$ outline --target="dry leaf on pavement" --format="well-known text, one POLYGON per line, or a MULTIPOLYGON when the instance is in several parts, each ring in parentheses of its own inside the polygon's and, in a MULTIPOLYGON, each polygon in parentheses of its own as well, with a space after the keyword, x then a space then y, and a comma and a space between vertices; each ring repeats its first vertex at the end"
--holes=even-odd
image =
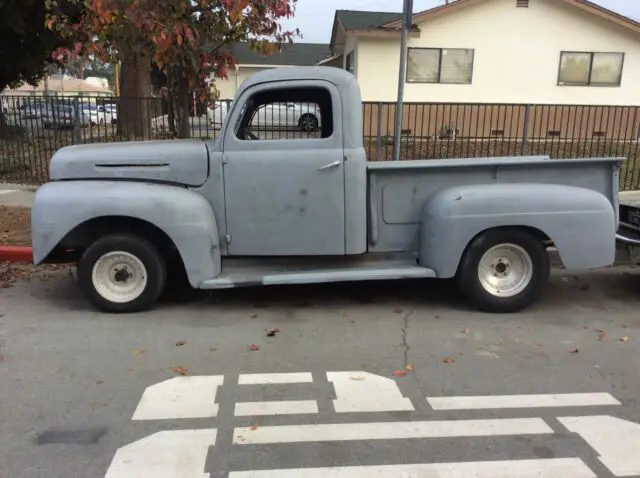
POLYGON ((181 340, 175 343, 175 345, 179 347, 183 346, 187 343, 186 340, 181 340))
POLYGON ((260 346, 256 344, 253 344, 249 345, 249 350, 252 351, 258 351, 260 348, 260 346))
POLYGON ((212 352, 214 352, 218 350, 217 347, 209 347, 209 351, 212 352))
POLYGON ((392 374, 396 377, 405 377, 407 374, 408 373, 404 370, 397 370, 392 374))
POLYGON ((363 381, 365 377, 363 376, 352 376, 351 375, 350 380, 357 381, 363 381))
POLYGON ((133 355, 140 355, 145 353, 145 351, 141 349, 133 349, 133 355))
POLYGON ((182 366, 179 366, 172 368, 173 369, 171 370, 180 375, 186 375, 189 373, 188 369, 182 366))
POLYGON ((409 371, 413 371, 414 369, 413 364, 409 363, 408 362, 405 366, 405 370, 409 371))
POLYGON ((250 430, 254 431, 258 429, 258 425, 254 424, 250 429, 250 430))
POLYGON ((471 332, 472 331, 468 328, 466 328, 462 330, 461 333, 466 334, 470 334, 471 332))
POLYGON ((454 363, 454 359, 451 357, 446 357, 441 361, 444 363, 449 364, 454 363))
POLYGON ((280 332, 279 328, 270 328, 265 330, 267 332, 266 336, 271 337, 275 336, 276 334, 280 332))
POLYGON ((595 330, 598 336, 598 341, 603 341, 606 336, 606 332, 605 332, 601 330, 595 330))
POLYGON ((621 337, 620 340, 622 342, 627 342, 629 339, 629 337, 625 336, 623 337, 621 337))
POLYGON ((577 348, 570 350, 569 353, 575 354, 579 352, 579 349, 577 348))

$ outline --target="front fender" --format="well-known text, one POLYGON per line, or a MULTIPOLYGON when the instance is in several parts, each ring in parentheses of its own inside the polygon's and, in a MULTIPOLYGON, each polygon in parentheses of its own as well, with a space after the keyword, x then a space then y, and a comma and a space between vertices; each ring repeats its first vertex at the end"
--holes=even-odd
POLYGON ((48 183, 40 187, 35 194, 31 220, 32 232, 33 259, 35 264, 41 263, 69 232, 87 221, 108 216, 117 216, 135 218, 148 222, 159 228, 173 241, 182 259, 191 285, 196 288, 202 281, 216 277, 221 272, 221 262, 218 231, 214 213, 211 206, 203 196, 187 189, 175 186, 133 182, 101 181, 66 181, 48 183))
POLYGON ((468 185, 442 189, 430 196, 424 203, 420 228, 420 264, 435 271, 438 277, 449 278, 454 276, 466 247, 477 235, 485 230, 502 227, 523 227, 532 228, 546 235, 554 244, 564 266, 573 269, 589 269, 613 264, 615 257, 616 214, 610 201, 602 194, 596 191, 578 187, 549 184, 503 184, 468 185))

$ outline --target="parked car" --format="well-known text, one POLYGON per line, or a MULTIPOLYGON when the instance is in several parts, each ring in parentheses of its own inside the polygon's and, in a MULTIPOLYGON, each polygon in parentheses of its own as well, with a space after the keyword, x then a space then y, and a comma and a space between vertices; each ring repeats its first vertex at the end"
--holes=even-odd
POLYGON ((537 301, 550 276, 549 246, 556 249, 565 268, 590 269, 614 264, 618 216, 617 173, 624 158, 595 158, 550 160, 548 156, 368 162, 364 145, 361 95, 355 76, 344 70, 326 67, 298 67, 257 72, 242 84, 215 141, 181 140, 77 145, 58 150, 49 163, 50 182, 37 189, 32 212, 33 263, 76 262, 78 283, 93 306, 108 312, 129 312, 151 309, 165 290, 183 275, 194 289, 222 289, 247 286, 399 279, 454 278, 463 296, 479 310, 502 313, 520 310, 537 301), (261 140, 250 129, 255 114, 267 105, 293 102, 316 104, 324 119, 316 136, 261 140))
POLYGON ((75 115, 75 110, 73 106, 61 105, 54 105, 54 106, 47 108, 43 113, 41 117, 44 128, 61 129, 66 129, 73 128, 76 120, 75 115))
MULTIPOLYGON (((316 131, 321 125, 321 117, 320 110, 317 104, 307 103, 284 102, 282 103, 272 103, 262 106, 256 110, 251 121, 251 128, 255 130, 278 128, 294 128, 307 133, 316 131)), ((230 102, 224 101, 217 101, 211 109, 210 115, 210 121, 214 124, 221 124, 223 123, 230 108, 230 102)))
POLYGON ((80 112, 82 116, 83 122, 87 122, 93 126, 98 125, 109 124, 113 124, 113 118, 112 114, 108 111, 106 107, 102 105, 91 105, 83 104, 80 109, 80 112))

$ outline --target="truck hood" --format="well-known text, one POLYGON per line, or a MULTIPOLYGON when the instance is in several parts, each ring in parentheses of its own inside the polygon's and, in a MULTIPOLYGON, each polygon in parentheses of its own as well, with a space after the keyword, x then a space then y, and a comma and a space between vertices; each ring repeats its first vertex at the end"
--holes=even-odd
POLYGON ((49 170, 50 180, 115 179, 141 180, 172 183, 195 187, 203 184, 207 180, 209 166, 208 161, 208 151, 204 141, 197 139, 169 140, 130 142, 101 143, 69 146, 58 150, 51 159, 49 170))

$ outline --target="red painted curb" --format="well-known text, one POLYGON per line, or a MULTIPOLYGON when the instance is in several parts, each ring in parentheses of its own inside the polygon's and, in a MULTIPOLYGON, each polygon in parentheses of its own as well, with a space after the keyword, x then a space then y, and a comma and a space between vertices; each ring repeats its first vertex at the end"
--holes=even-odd
POLYGON ((32 247, 28 246, 0 246, 0 261, 6 261, 26 263, 33 263, 33 254, 32 247))

